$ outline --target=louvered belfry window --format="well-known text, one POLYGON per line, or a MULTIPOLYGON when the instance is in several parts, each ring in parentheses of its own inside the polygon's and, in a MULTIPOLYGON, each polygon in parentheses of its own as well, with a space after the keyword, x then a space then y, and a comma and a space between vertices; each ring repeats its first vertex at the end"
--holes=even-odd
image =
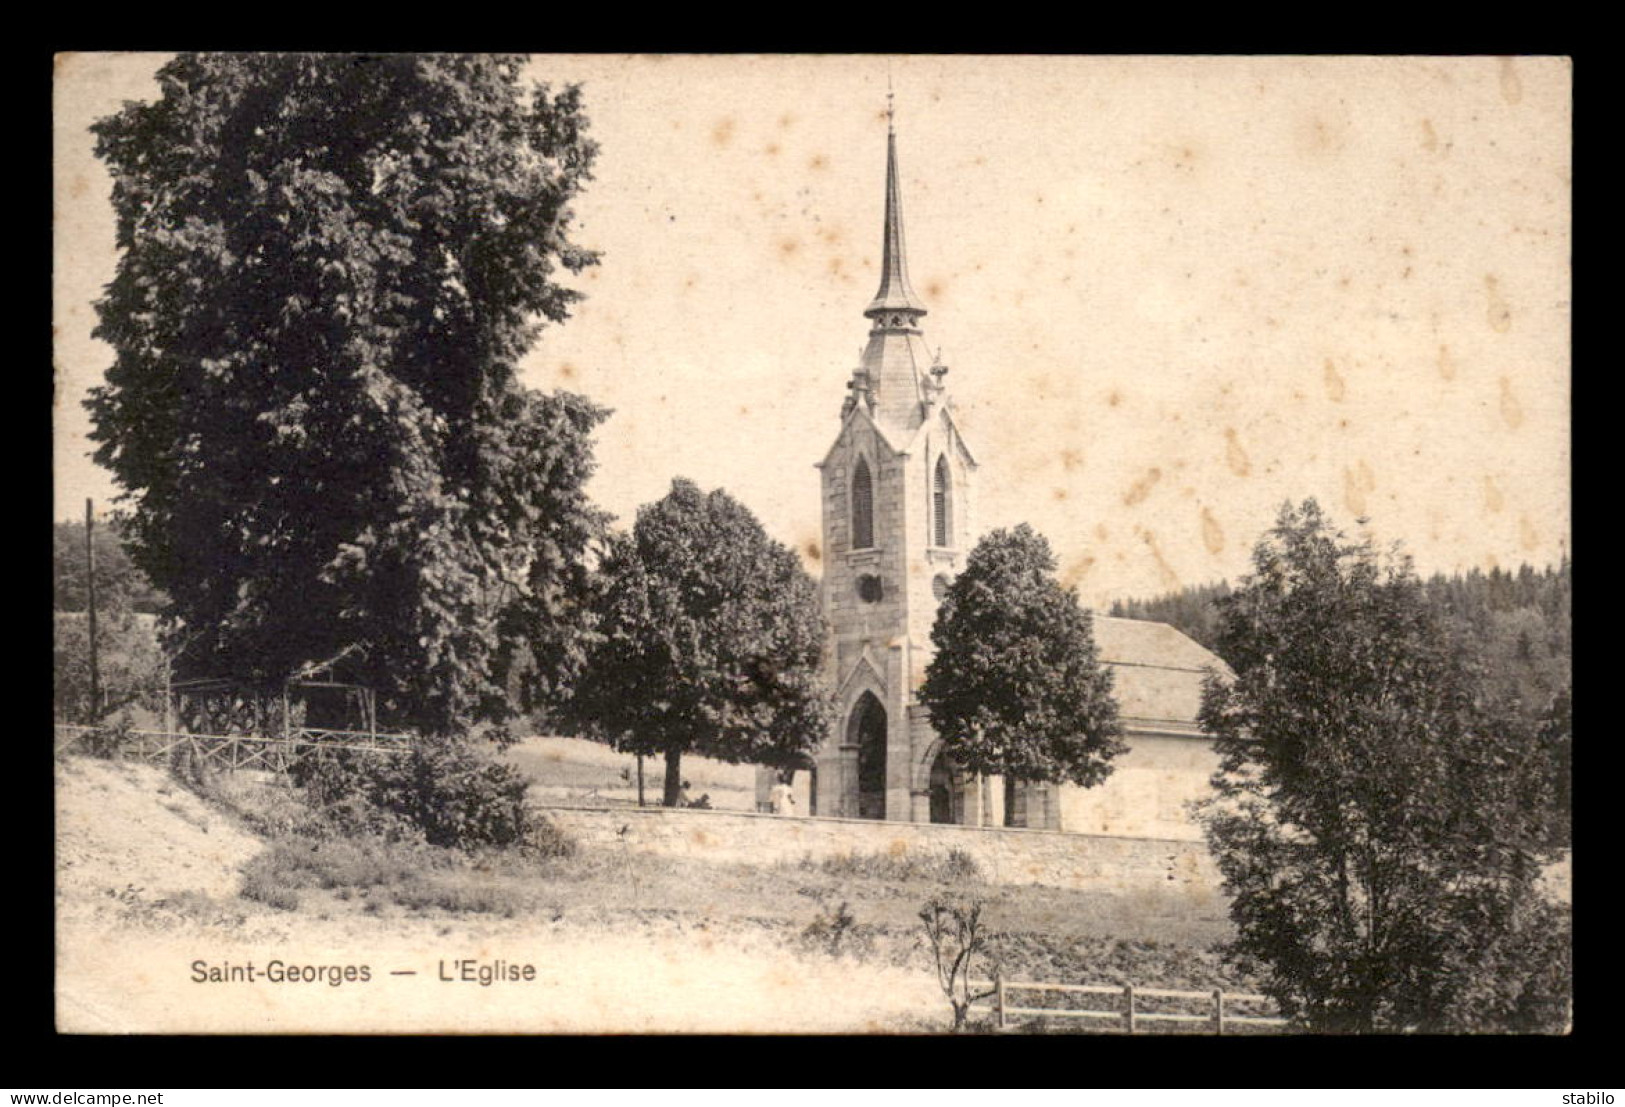
POLYGON ((870 471, 865 458, 860 457, 857 462, 852 481, 852 545, 854 549, 873 548, 873 492, 870 471))
POLYGON ((949 514, 949 473, 945 455, 939 458, 936 468, 933 489, 933 545, 946 548, 949 544, 950 523, 949 514))

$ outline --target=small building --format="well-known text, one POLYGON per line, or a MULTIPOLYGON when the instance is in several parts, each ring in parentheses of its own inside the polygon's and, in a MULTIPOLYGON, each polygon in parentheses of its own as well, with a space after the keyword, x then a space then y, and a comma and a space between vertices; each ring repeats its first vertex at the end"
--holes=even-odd
POLYGON ((1184 804, 1205 794, 1217 759, 1196 721, 1204 675, 1225 668, 1218 658, 1172 627, 1158 623, 1096 616, 1093 627, 1102 659, 1111 668, 1129 747, 1104 785, 1092 789, 969 778, 951 765, 917 695, 932 651, 930 633, 939 601, 970 550, 978 460, 957 424, 947 382, 948 369, 925 343, 922 321, 928 312, 908 280, 894 127, 889 126, 881 282, 864 315, 870 322, 867 344, 847 386, 836 439, 819 464, 822 497, 823 610, 832 630, 827 676, 839 700, 839 720, 798 778, 798 811, 852 818, 1027 827, 1110 835, 1174 838, 1198 837, 1184 804))

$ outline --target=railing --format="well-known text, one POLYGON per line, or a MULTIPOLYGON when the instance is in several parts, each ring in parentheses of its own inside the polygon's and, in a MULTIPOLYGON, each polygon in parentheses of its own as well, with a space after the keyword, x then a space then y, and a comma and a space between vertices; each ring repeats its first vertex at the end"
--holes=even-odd
MULTIPOLYGON (((286 737, 202 734, 133 729, 126 732, 128 739, 119 750, 121 757, 160 762, 185 747, 203 762, 231 769, 256 768, 284 773, 301 758, 322 750, 348 750, 389 753, 406 752, 412 736, 314 728, 293 728, 286 737)), ((60 754, 72 751, 88 737, 109 728, 55 724, 55 753, 60 754)))
POLYGON ((972 989, 992 990, 991 1002, 974 1005, 975 1010, 992 1010, 996 1030, 1009 1030, 1011 1018, 1094 1020, 1100 1030, 1136 1034, 1144 1023, 1204 1024, 1212 1033, 1220 1035, 1237 1026, 1278 1028, 1286 1026, 1288 1021, 1280 1017, 1229 1013, 1226 1006, 1266 1007, 1272 1005, 1268 997, 1254 994, 1225 993, 1220 989, 1201 991, 1149 988, 1137 988, 1133 985, 1097 985, 995 980, 970 982, 972 989), (1007 999, 1010 992, 1119 997, 1122 1003, 1114 1009, 1061 1006, 1014 1006, 1007 999), (1148 1000, 1188 1002, 1199 1001, 1211 1005, 1209 1013, 1140 1010, 1136 1000, 1148 1000))

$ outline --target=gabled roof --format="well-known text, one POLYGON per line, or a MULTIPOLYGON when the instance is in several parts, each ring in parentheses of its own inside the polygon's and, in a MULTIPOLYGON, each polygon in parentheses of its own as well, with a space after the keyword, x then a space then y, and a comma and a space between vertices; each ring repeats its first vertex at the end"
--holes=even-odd
POLYGON ((1222 659, 1170 625, 1164 623, 1096 615, 1093 619, 1094 638, 1102 661, 1113 674, 1113 689, 1122 719, 1129 730, 1160 730, 1178 733, 1199 734, 1197 723, 1203 682, 1210 671, 1229 679, 1234 675, 1222 659))
POLYGON ((829 464, 830 460, 840 447, 842 438, 853 421, 860 419, 873 429, 877 435, 893 454, 901 453, 891 437, 880 423, 868 413, 862 404, 853 406, 841 423, 841 428, 835 441, 820 461, 814 464, 816 468, 822 468, 829 464))
MULTIPOLYGON (((941 404, 936 410, 952 429, 954 440, 964 455, 967 462, 974 468, 979 467, 979 463, 970 449, 954 418, 951 409, 945 404, 941 404)), ((911 455, 918 450, 931 428, 932 420, 926 419, 915 432, 907 446, 902 452, 911 455)))

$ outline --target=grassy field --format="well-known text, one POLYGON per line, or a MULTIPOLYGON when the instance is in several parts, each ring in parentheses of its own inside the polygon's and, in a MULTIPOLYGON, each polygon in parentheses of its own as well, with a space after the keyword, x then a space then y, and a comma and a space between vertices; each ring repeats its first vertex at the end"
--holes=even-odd
MULTIPOLYGON (((500 1027, 585 1031, 679 1028, 916 1032, 943 1031, 948 1014, 918 914, 933 897, 980 904, 1008 978, 1251 992, 1253 985, 1224 966, 1213 948, 1229 928, 1144 897, 991 883, 969 858, 867 855, 779 864, 726 864, 622 850, 576 848, 558 856, 512 851, 475 853, 320 832, 298 792, 250 774, 222 775, 193 791, 154 768, 73 758, 58 775, 71 851, 58 853, 66 949, 83 932, 83 949, 108 947, 108 930, 134 929, 133 944, 159 934, 198 933, 213 941, 321 943, 321 948, 405 951, 459 941, 482 948, 551 949, 560 1006, 517 1009, 500 1027), (688 1007, 696 981, 763 981, 688 1007), (577 1010, 578 995, 603 996, 598 1015, 577 1010)), ((599 788, 621 761, 605 749, 553 739, 526 743, 510 755, 536 769, 539 787, 599 788)), ((698 789, 721 789, 738 767, 695 764, 689 777, 698 789)), ((166 1006, 147 1027, 185 1032, 189 1026, 166 1006)), ((495 1019, 497 1010, 473 1006, 460 1017, 495 1019)))

